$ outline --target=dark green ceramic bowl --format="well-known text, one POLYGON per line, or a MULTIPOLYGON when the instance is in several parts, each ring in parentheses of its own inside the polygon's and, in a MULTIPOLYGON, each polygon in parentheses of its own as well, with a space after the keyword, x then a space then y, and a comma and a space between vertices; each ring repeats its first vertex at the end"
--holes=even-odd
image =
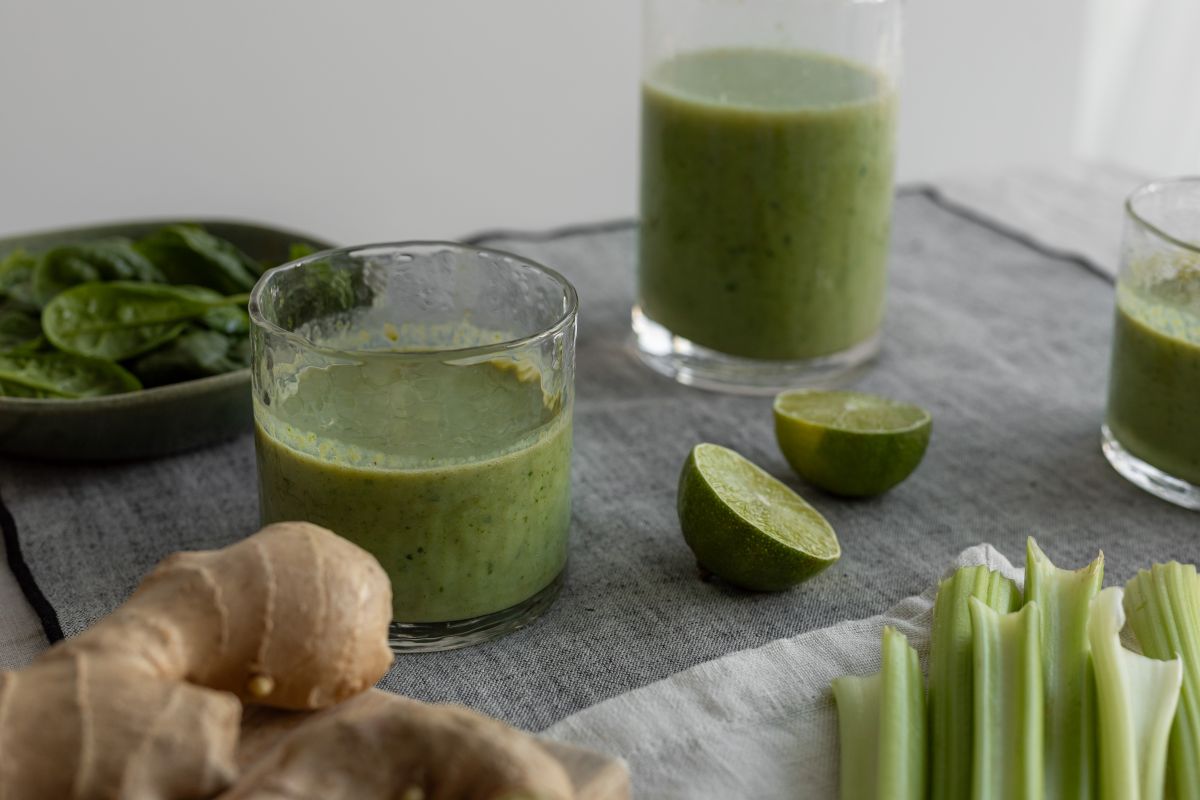
MULTIPOLYGON (((200 447, 232 438, 251 427, 252 417, 249 369, 125 394, 83 399, 24 399, 0 397, 0 454, 50 460, 115 460, 153 457, 200 447)), ((285 262, 292 243, 305 242, 322 251, 334 246, 327 241, 290 230, 249 223, 206 219, 157 219, 57 230, 0 238, 0 259, 16 248, 38 251, 54 246, 113 236, 137 238, 165 225, 186 222, 200 223, 210 232, 237 245, 252 257, 272 264, 285 262)))

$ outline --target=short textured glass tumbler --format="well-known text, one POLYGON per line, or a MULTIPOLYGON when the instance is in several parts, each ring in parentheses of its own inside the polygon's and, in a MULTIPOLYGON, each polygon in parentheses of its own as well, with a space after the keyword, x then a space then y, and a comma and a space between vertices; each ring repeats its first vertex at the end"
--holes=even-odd
POLYGON ((313 255, 271 270, 262 277, 251 297, 254 408, 262 521, 305 520, 327 527, 374 554, 391 578, 394 608, 390 642, 396 651, 451 649, 494 638, 527 624, 549 607, 559 590, 567 558, 570 511, 570 472, 577 295, 571 284, 553 270, 509 254, 446 243, 420 242, 353 247, 313 255))
POLYGON ((633 327, 636 349, 647 365, 683 383, 721 390, 766 393, 789 387, 832 385, 848 381, 877 353, 885 304, 886 267, 892 206, 896 100, 900 53, 901 0, 643 0, 644 22, 641 154, 641 228, 633 327))
POLYGON ((1138 486, 1180 506, 1200 510, 1200 178, 1182 178, 1151 183, 1134 192, 1127 202, 1120 272, 1116 292, 1116 311, 1106 421, 1101 432, 1104 454, 1119 473, 1138 486))

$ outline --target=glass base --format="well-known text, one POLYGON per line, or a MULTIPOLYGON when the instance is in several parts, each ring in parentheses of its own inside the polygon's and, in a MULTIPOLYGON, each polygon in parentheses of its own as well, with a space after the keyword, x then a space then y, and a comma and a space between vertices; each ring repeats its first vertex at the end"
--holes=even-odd
POLYGON ((1179 506, 1194 510, 1200 510, 1200 487, 1170 475, 1129 453, 1120 443, 1107 425, 1101 427, 1102 437, 1102 450, 1108 461, 1119 474, 1140 488, 1160 498, 1179 506))
POLYGON ((861 375, 880 350, 880 339, 878 335, 853 347, 831 355, 811 359, 784 361, 752 359, 728 355, 703 347, 672 333, 664 327, 645 316, 639 306, 632 309, 632 323, 635 350, 639 358, 652 369, 683 384, 716 391, 768 395, 792 388, 832 388, 848 384, 861 375))
POLYGON ((528 599, 516 605, 498 612, 469 619, 434 623, 406 623, 393 621, 389 627, 389 645, 396 654, 451 650, 471 646, 502 637, 532 623, 553 604, 564 582, 565 569, 550 584, 528 599))

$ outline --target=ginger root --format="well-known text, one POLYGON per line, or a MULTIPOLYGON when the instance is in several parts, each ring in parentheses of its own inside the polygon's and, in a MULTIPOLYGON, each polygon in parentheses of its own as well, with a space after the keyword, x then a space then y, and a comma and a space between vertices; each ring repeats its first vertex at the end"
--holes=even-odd
POLYGON ((563 768, 531 737, 493 719, 461 707, 429 704, 372 690, 319 714, 282 716, 268 712, 251 711, 245 722, 243 750, 252 765, 235 786, 218 800, 556 800, 569 800, 575 793, 563 768))
POLYGON ((224 550, 176 554, 163 561, 141 584, 128 601, 85 633, 54 646, 21 672, 0 674, 0 800, 111 800, 187 800, 210 797, 233 783, 241 701, 287 709, 323 709, 374 685, 392 662, 386 634, 391 615, 391 592, 387 576, 371 555, 328 531, 302 522, 273 525, 224 550))
POLYGON ((463 708, 430 705, 368 689, 384 674, 392 660, 386 637, 392 609, 389 579, 372 556, 327 530, 304 523, 281 523, 222 550, 174 554, 163 561, 121 607, 87 631, 48 650, 23 671, 0 674, 0 800, 212 800, 472 800, 571 800, 574 791, 562 767, 529 736, 463 708), (263 708, 251 710, 242 722, 242 703, 263 708))
POLYGON ((150 573, 127 602, 91 629, 49 651, 43 658, 84 653, 135 659, 160 676, 233 693, 246 702, 286 709, 321 709, 369 688, 385 673, 393 658, 386 640, 391 616, 390 581, 376 560, 355 545, 322 528, 306 523, 278 523, 220 551, 174 553, 150 573))
POLYGON ((56 658, 24 670, 0 675, 0 800, 62 800, 68 798, 134 798, 150 800, 202 800, 229 786, 236 776, 235 750, 242 707, 233 695, 129 671, 126 663, 111 664, 103 660, 56 658))

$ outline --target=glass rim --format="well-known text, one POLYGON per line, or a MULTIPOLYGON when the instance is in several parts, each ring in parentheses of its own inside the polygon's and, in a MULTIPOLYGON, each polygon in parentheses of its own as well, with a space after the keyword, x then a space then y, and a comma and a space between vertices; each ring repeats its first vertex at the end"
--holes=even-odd
POLYGON ((1179 237, 1165 230, 1158 224, 1152 222, 1135 208, 1135 203, 1142 198, 1162 192, 1170 188, 1185 185, 1191 186, 1200 194, 1200 174, 1168 178, 1156 179, 1143 184, 1131 192, 1125 201, 1124 205, 1127 216, 1137 224, 1159 238, 1177 247, 1200 254, 1200 242, 1194 242, 1179 237))
POLYGON ((532 259, 502 250, 445 240, 406 240, 355 245, 328 249, 281 264, 263 273, 251 291, 248 308, 252 325, 296 343, 308 350, 334 355, 366 355, 404 360, 459 360, 479 356, 499 354, 525 348, 553 337, 564 330, 576 319, 578 312, 578 294, 573 284, 558 271, 532 259), (562 289, 566 307, 555 321, 527 335, 492 343, 467 347, 397 351, 329 347, 293 330, 289 330, 266 318, 262 311, 261 296, 273 277, 337 255, 351 256, 358 252, 376 250, 405 251, 419 248, 447 250, 462 253, 490 255, 513 260, 547 277, 562 289))

